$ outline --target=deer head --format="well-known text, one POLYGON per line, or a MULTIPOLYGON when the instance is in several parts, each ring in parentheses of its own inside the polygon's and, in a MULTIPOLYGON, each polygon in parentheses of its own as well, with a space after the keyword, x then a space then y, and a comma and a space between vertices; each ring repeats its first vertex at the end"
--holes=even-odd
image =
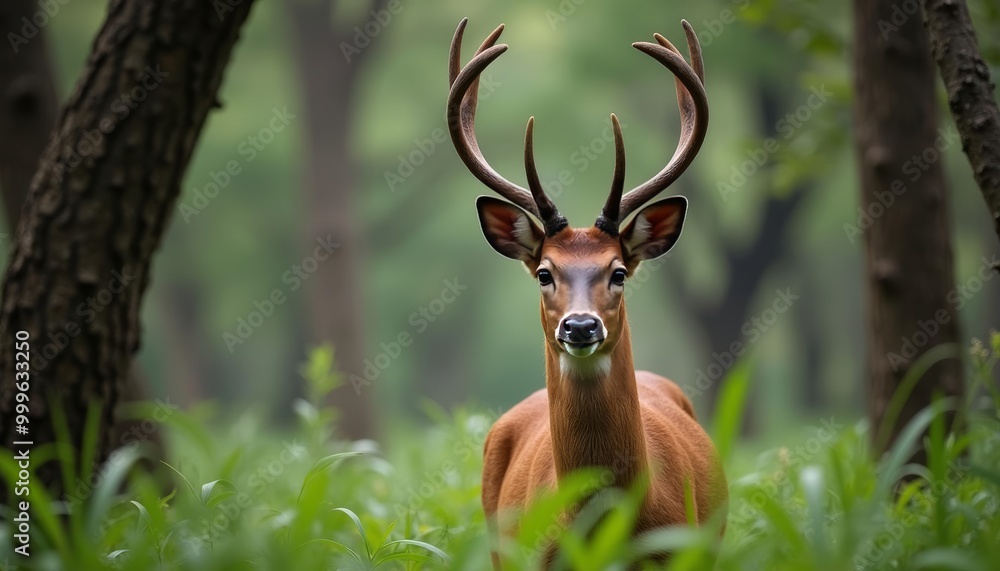
POLYGON ((640 262, 666 254, 680 237, 688 201, 682 196, 669 197, 645 207, 623 226, 626 218, 669 186, 690 165, 701 146, 707 131, 708 107, 700 46, 693 28, 683 20, 691 61, 690 65, 666 38, 655 33, 656 43, 638 42, 631 45, 661 63, 674 74, 681 121, 680 139, 672 158, 657 175, 624 194, 625 152, 621 128, 616 116, 612 114, 616 153, 610 193, 593 227, 571 228, 542 188, 533 159, 533 117, 528 120, 523 150, 528 184, 527 190, 502 177, 489 165, 479 148, 474 131, 479 76, 485 68, 509 48, 506 44, 494 45, 503 30, 502 25, 491 33, 464 69, 460 64, 461 42, 468 19, 461 20, 451 44, 449 67, 450 90, 447 106, 449 130, 459 156, 478 180, 510 202, 484 195, 476 201, 483 233, 494 250, 511 259, 520 260, 538 281, 541 292, 542 323, 550 348, 578 365, 600 362, 589 358, 611 353, 625 331, 624 283, 640 262))

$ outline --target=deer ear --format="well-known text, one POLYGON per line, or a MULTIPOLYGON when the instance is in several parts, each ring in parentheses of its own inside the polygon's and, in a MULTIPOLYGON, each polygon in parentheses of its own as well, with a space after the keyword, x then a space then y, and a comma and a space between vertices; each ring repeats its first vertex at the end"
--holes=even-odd
POLYGON ((477 200, 477 208, 482 230, 491 247, 503 256, 530 264, 536 263, 544 237, 544 232, 524 210, 510 203, 488 196, 480 196, 477 200))
POLYGON ((654 203, 641 210, 620 233, 623 250, 627 265, 633 266, 644 260, 654 259, 667 253, 674 245, 680 236, 687 206, 687 200, 682 196, 675 196, 654 203))

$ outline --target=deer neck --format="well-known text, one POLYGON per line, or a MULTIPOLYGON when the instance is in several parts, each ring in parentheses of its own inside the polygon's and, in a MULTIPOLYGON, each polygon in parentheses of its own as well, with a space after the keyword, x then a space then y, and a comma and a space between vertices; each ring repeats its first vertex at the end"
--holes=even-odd
POLYGON ((647 458, 632 353, 628 321, 623 324, 621 339, 610 353, 577 360, 546 342, 546 382, 549 401, 550 425, 556 472, 558 480, 578 468, 593 467, 610 470, 613 486, 627 488, 639 477, 647 475, 647 458))

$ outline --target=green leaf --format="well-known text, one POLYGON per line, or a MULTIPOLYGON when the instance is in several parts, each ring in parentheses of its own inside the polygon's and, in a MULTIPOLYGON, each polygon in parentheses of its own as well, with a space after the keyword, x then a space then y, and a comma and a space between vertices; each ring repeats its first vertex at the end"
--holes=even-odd
POLYGON ((305 477, 298 496, 297 504, 301 502, 303 495, 315 482, 318 477, 325 474, 328 470, 335 468, 339 463, 345 459, 360 456, 365 452, 345 452, 329 455, 317 461, 311 468, 305 477))
POLYGON ((360 519, 351 509, 337 507, 339 508, 334 508, 330 511, 342 513, 348 516, 353 522, 363 542, 367 562, 371 562, 373 555, 368 540, 367 535, 360 519))
POLYGON ((632 548, 633 555, 638 559, 666 552, 675 552, 700 546, 705 543, 705 537, 702 529, 685 526, 655 529, 639 535, 633 543, 632 548))
POLYGON ((318 538, 307 541, 299 546, 300 549, 311 544, 320 544, 340 549, 346 552, 360 563, 364 564, 368 562, 359 556, 356 552, 346 545, 342 543, 333 540, 321 538, 318 538))
POLYGON ((195 499, 200 497, 194 486, 186 476, 167 462, 161 460, 160 463, 166 466, 172 471, 179 476, 186 485, 195 499))
POLYGON ((90 405, 88 409, 85 423, 84 436, 81 449, 80 460, 80 477, 83 482, 92 482, 91 478, 94 467, 97 461, 97 445, 100 435, 101 407, 96 405, 90 405))
POLYGON ((86 518, 88 531, 95 540, 101 531, 101 524, 105 517, 116 503, 116 498, 119 490, 134 465, 142 456, 137 446, 131 446, 119 449, 113 453, 103 467, 102 478, 96 487, 88 506, 88 512, 86 518))
POLYGON ((953 398, 946 398, 923 409, 912 418, 899 435, 884 461, 882 465, 877 485, 877 497, 883 498, 888 496, 890 491, 901 475, 903 465, 913 454, 916 445, 933 419, 938 415, 954 409, 957 401, 953 398))
POLYGON ((115 561, 123 555, 129 552, 129 549, 121 549, 110 552, 107 556, 108 561, 115 561))
POLYGON ((384 547, 389 548, 412 546, 424 549, 430 552, 440 558, 442 563, 446 564, 450 562, 451 560, 450 556, 437 547, 428 543, 422 541, 410 539, 400 539, 387 543, 384 547))
POLYGON ((223 479, 219 479, 202 485, 200 498, 201 504, 205 506, 212 506, 226 497, 227 497, 236 491, 236 487, 230 481, 223 479), (216 488, 224 488, 228 488, 228 491, 216 498, 215 502, 212 502, 212 494, 216 488))
POLYGON ((409 561, 426 565, 432 565, 444 567, 446 562, 424 555, 405 551, 389 554, 384 556, 375 561, 372 568, 374 569, 380 567, 382 564, 398 560, 409 561))
POLYGON ((945 359, 960 357, 961 353, 957 345, 951 344, 943 344, 931 348, 921 355, 913 364, 897 387, 885 408, 875 436, 876 450, 884 449, 892 433, 892 428, 898 419, 903 407, 909 398, 916 384, 933 365, 945 359))
POLYGON ((947 569, 951 571, 985 571, 991 569, 971 555, 957 548, 935 548, 916 554, 911 562, 912 569, 947 569))
POLYGON ((685 478, 684 483, 684 498, 686 518, 688 525, 693 526, 697 526, 698 522, 697 519, 696 508, 694 500, 693 489, 689 478, 685 478))
MULTIPOLYGON (((44 532, 46 536, 55 546, 64 560, 72 560, 69 552, 70 542, 66 534, 65 528, 61 523, 54 509, 55 504, 44 487, 38 483, 37 475, 32 474, 32 481, 28 488, 31 500, 31 517, 38 521, 40 527, 44 532)), ((13 489, 14 483, 18 481, 20 468, 13 458, 13 454, 5 449, 0 448, 0 469, 10 487, 7 489, 13 489)))
POLYGON ((821 562, 828 560, 830 550, 828 545, 825 527, 826 515, 824 507, 825 483, 823 472, 819 466, 806 466, 800 473, 800 482, 806 499, 811 527, 813 549, 816 561, 821 562))
POLYGON ((139 502, 134 500, 130 500, 130 503, 136 507, 139 513, 141 521, 146 524, 148 530, 152 528, 152 522, 151 517, 147 509, 139 502))
POLYGON ((724 465, 728 465, 732 450, 740 432, 746 398, 748 392, 750 373, 752 369, 751 358, 742 358, 730 370, 723 381, 713 421, 713 436, 719 456, 724 465))
POLYGON ((799 553, 808 553, 809 549, 800 530, 793 520, 791 515, 786 511, 786 507, 778 502, 771 496, 767 494, 762 494, 763 499, 761 510, 771 524, 780 535, 793 549, 799 553))

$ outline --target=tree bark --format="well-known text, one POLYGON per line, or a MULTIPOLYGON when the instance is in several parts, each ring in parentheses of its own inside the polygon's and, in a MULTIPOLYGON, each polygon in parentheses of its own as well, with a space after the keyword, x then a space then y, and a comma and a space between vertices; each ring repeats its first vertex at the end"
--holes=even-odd
MULTIPOLYGON (((889 401, 914 361, 933 346, 960 341, 957 310, 945 297, 955 284, 948 212, 948 196, 940 152, 949 140, 938 132, 934 69, 925 32, 915 17, 884 36, 879 24, 892 21, 893 0, 854 0, 854 78, 855 98, 854 117, 855 146, 860 178, 861 209, 872 219, 869 229, 861 230, 865 244, 869 318, 868 375, 869 414, 878 445, 883 435, 876 434, 889 401)), ((886 445, 891 445, 903 427, 920 410, 929 405, 936 394, 957 395, 962 391, 962 365, 956 358, 939 362, 924 374, 892 425, 886 445)), ((922 451, 913 460, 925 461, 922 451)))
MULTIPOLYGON (((57 113, 56 81, 45 28, 41 27, 30 39, 17 33, 25 28, 24 19, 30 20, 39 9, 37 2, 30 0, 11 0, 0 5, 0 30, 16 30, 15 35, 7 38, 11 43, 11 50, 0 49, 0 85, 5 86, 5 91, 0 94, 0 130, 5 136, 0 138, 0 190, 3 196, 6 223, 11 236, 16 231, 21 212, 28 195, 32 179, 54 127, 57 113)), ((132 374, 126 385, 120 405, 147 399, 150 393, 147 381, 137 364, 133 363, 132 374)), ((111 441, 121 442, 120 436, 130 433, 137 422, 120 414, 111 441)), ((158 432, 148 435, 152 453, 162 452, 162 443, 158 432)))
MULTIPOLYGON (((55 440, 54 415, 63 415, 73 447, 79 450, 85 430, 85 419, 91 406, 99 413, 98 462, 108 455, 115 408, 140 341, 139 318, 142 296, 150 280, 150 265, 178 196, 182 178, 210 108, 216 106, 216 94, 231 51, 253 0, 210 2, 199 0, 113 0, 81 77, 60 118, 53 140, 45 151, 26 204, 11 261, 4 278, 0 325, 4 341, 0 349, 0 438, 4 446, 27 437, 14 434, 15 364, 14 337, 19 330, 31 334, 29 436, 36 446, 55 440)), ((53 491, 63 491, 59 467, 52 463, 38 468, 38 478, 53 491)))
POLYGON ((0 191, 3 195, 5 215, 8 231, 11 236, 15 233, 21 211, 40 157, 55 123, 57 102, 55 82, 45 29, 41 29, 29 40, 18 33, 24 27, 23 18, 29 18, 40 9, 36 0, 4 0, 0 5, 0 29, 15 35, 4 37, 11 44, 0 49, 0 164, 0 191))
POLYGON ((972 168, 973 175, 993 218, 995 231, 1000 239, 1000 110, 995 98, 994 85, 991 80, 989 67, 982 58, 965 0, 923 0, 924 16, 933 56, 937 63, 947 91, 949 106, 958 128, 965 153, 972 168))
MULTIPOLYGON (((352 375, 364 379, 366 350, 361 289, 359 276, 363 252, 356 197, 357 193, 356 162, 351 143, 357 74, 372 46, 355 46, 353 25, 331 24, 332 0, 287 0, 304 102, 306 119, 305 200, 308 220, 302 242, 313 248, 317 239, 329 237, 338 245, 328 260, 319 263, 305 284, 308 302, 308 344, 333 343, 337 365, 346 383, 330 395, 330 404, 339 409, 339 426, 344 437, 355 439, 375 436, 374 408, 375 382, 368 386, 350 382, 352 375), (344 44, 353 48, 345 54, 344 44)), ((381 11, 382 0, 376 0, 371 8, 381 11)))

